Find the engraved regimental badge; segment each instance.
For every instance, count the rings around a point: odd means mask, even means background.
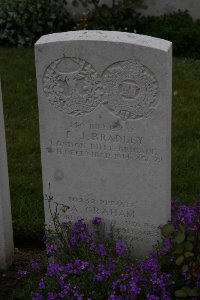
[[[50,103],[56,108],[70,115],[79,116],[93,111],[96,107],[102,100],[103,93],[101,81],[100,77],[94,69],[91,64],[90,64],[84,60],[76,58],[61,58],[51,63],[47,68],[44,75],[43,80],[43,85],[44,91]]]
[[[44,74],[43,81],[43,88],[48,100],[55,108],[64,112],[69,115],[76,116],[87,114],[94,110],[99,105],[103,105],[107,108],[109,112],[124,120],[130,119],[134,120],[148,117],[155,109],[158,103],[159,97],[159,89],[157,80],[154,74],[137,60],[133,59],[117,62],[107,67],[101,76],[100,76],[91,64],[82,59],[70,57],[63,57],[51,63],[47,68]]]
[[[110,112],[118,116],[123,120],[132,119],[146,118],[152,113],[156,106],[158,102],[158,84],[156,79],[153,73],[147,68],[135,60],[128,60],[124,61],[115,63],[107,68],[103,74],[102,78],[102,82],[105,87],[104,96],[105,100],[104,103]]]

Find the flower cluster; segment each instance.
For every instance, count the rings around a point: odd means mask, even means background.
[[[162,267],[162,269],[168,269],[171,275],[172,280],[174,283],[174,288],[171,293],[174,293],[177,298],[199,299],[200,295],[200,219],[200,200],[194,206],[178,205],[178,201],[174,201],[172,204],[172,221],[161,228],[163,239],[162,247],[159,247],[152,255],[159,257],[159,263]]]
[[[195,300],[199,298],[200,294],[200,237],[199,233],[200,219],[200,206],[198,201],[197,206],[190,206],[172,204],[172,222],[161,227],[162,243],[153,250],[145,260],[134,260],[128,256],[128,250],[124,241],[115,241],[102,233],[103,223],[101,218],[97,217],[92,220],[92,224],[89,225],[82,219],[74,223],[67,222],[59,224],[58,219],[54,220],[56,225],[56,231],[49,232],[45,239],[46,247],[49,258],[46,269],[40,277],[38,282],[39,270],[38,263],[30,261],[31,272],[20,270],[18,274],[22,277],[29,276],[29,287],[32,286],[27,292],[27,299],[39,300],[69,299],[90,300],[98,299],[107,300],[141,300],[145,299],[150,300],[165,300],[185,298]],[[37,273],[36,280],[32,274]]]
[[[187,230],[190,231],[200,231],[200,224],[198,219],[200,218],[200,201],[197,201],[197,203],[195,206],[183,205],[177,206],[174,202],[173,207],[173,218],[172,223],[175,228],[177,228],[179,224],[181,224],[187,226]]]

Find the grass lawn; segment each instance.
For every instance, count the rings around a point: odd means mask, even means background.
[[[33,49],[0,49],[0,74],[2,82],[2,86],[7,143],[12,209],[14,225],[14,232],[22,231],[29,231],[40,232],[44,222],[43,211],[42,185],[40,159],[39,138],[38,113]],[[200,60],[184,59],[179,59],[175,58],[173,68],[173,88],[174,94],[173,101],[172,168],[172,197],[177,197],[187,204],[200,197],[200,173],[199,169],[200,165]]]

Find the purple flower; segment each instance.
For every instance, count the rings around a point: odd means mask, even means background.
[[[125,246],[126,246],[124,241],[119,241],[121,242],[117,242],[116,245],[116,253],[121,256],[124,256],[125,252]]]
[[[66,297],[69,293],[70,289],[66,288],[65,288],[59,293],[59,297],[62,299],[66,299]]]
[[[57,245],[54,243],[49,243],[51,244],[47,243],[46,244],[46,250],[48,254],[52,256],[55,255],[55,254],[57,250]]]
[[[98,272],[95,276],[94,274],[93,281],[96,282],[103,282],[107,280],[111,274],[110,274],[109,270],[107,270],[103,264],[99,264],[98,267]]]
[[[153,272],[157,271],[159,268],[159,263],[157,258],[155,257],[150,257],[150,258],[143,262],[141,262],[139,263],[140,267],[144,270],[147,270]]]
[[[83,219],[82,219],[78,220],[78,221],[74,223],[74,230],[73,228],[74,233],[86,232],[87,230],[87,225],[85,224]]]
[[[28,275],[28,272],[25,270],[23,270],[19,269],[17,273],[19,276],[24,277]]]
[[[170,236],[164,239],[162,247],[160,248],[158,252],[160,252],[157,254],[161,255],[164,255],[169,252],[172,246],[172,242],[173,240],[172,236]]]
[[[196,216],[196,213],[193,207],[188,206],[184,205],[183,205],[179,207],[178,216],[178,220],[179,218],[180,222],[184,224],[191,223],[193,222]]]
[[[62,293],[63,296],[68,294],[71,288],[71,287],[70,283],[66,283],[63,277],[62,276],[59,280],[59,284],[62,290],[63,290]]]
[[[35,262],[31,260],[29,263],[31,268],[33,269],[31,270],[38,270],[39,268],[39,263],[37,262]]]
[[[188,232],[189,231],[197,231],[199,226],[198,221],[197,219],[200,213],[200,206],[198,201],[196,205],[197,206],[193,206],[181,205],[179,206],[175,204],[173,208],[173,219],[172,223],[177,230],[180,223],[186,226]]]
[[[96,251],[99,256],[106,256],[107,255],[107,251],[104,244],[103,243],[99,243]]]
[[[39,287],[40,289],[44,289],[46,287],[44,279],[42,279],[44,278],[40,279],[39,283]]]
[[[126,284],[121,284],[119,288],[121,292],[125,292],[127,289],[127,288]]]
[[[152,295],[148,294],[147,297],[148,300],[160,300],[160,298],[154,295]]]
[[[46,275],[51,277],[59,275],[61,270],[64,268],[62,267],[60,267],[57,263],[53,261],[54,262],[49,263],[47,270],[47,274]]]
[[[89,273],[93,273],[95,268],[94,265],[90,264],[87,269],[87,270]]]
[[[66,272],[68,274],[73,274],[74,269],[73,265],[74,264],[70,262],[66,264],[65,264],[64,268],[64,272]]]
[[[78,238],[74,235],[72,235],[69,239],[69,243],[72,248],[76,247],[78,243]]]
[[[102,219],[100,217],[96,217],[92,220],[92,224],[95,225],[99,225],[101,223]]]
[[[111,294],[108,299],[109,300],[119,300],[124,299],[120,296],[116,296],[118,295]]]
[[[79,273],[83,270],[89,267],[90,264],[86,261],[79,259],[75,259],[74,267],[76,271],[77,272]]]
[[[32,298],[32,300],[41,300],[42,298],[42,294],[38,292],[33,293],[31,294]]]
[[[113,273],[116,267],[116,260],[114,259],[109,259],[109,262],[108,269],[111,275],[112,272]]]
[[[134,281],[130,281],[129,283],[130,287],[130,291],[132,295],[137,296],[135,295],[139,294],[141,289],[137,287],[136,283]]]
[[[113,282],[112,283],[112,289],[115,290],[116,290],[116,289],[118,285],[121,281],[122,280],[117,279],[119,280],[117,280]]]
[[[82,219],[74,223],[70,237],[68,239],[69,244],[71,248],[75,248],[76,247],[81,243],[85,242],[88,243],[92,243],[94,234],[93,233],[89,231],[87,226]]]
[[[171,296],[169,296],[169,294],[165,291],[163,291],[161,299],[164,300],[171,300]]]
[[[73,296],[76,298],[74,299],[81,300],[83,299],[83,295],[81,293],[80,294],[78,290],[74,289],[73,294]]]
[[[47,296],[47,300],[57,300],[58,298],[58,296],[56,292],[48,292]]]

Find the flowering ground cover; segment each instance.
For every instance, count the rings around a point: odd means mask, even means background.
[[[93,299],[106,300],[138,300],[142,299],[153,300],[187,299],[198,300],[200,296],[200,202],[198,201],[195,206],[178,205],[176,201],[172,204],[172,221],[165,225],[161,228],[162,238],[162,242],[156,246],[146,259],[142,260],[136,260],[130,254],[124,241],[115,241],[112,236],[112,231],[106,234],[103,229],[103,220],[99,217],[94,218],[92,222],[93,226],[89,226],[81,219],[74,223],[67,222],[59,223],[59,216],[57,213],[53,214],[54,230],[50,229],[44,240],[47,249],[48,257],[46,268],[41,270],[38,261],[31,261],[28,270],[19,269],[18,273],[19,277],[23,279],[25,283],[24,287],[20,292],[21,299],[25,299],[40,300],[45,299],[49,300],[60,299],[95,300]]]
[[[19,269],[24,269],[28,266],[31,259],[34,260],[40,261],[40,269],[42,265],[42,264],[46,265],[46,254],[45,250],[38,249],[34,248],[30,249],[31,248],[15,248],[14,255],[14,260],[12,265],[7,271],[1,272],[0,273],[0,299],[3,300],[20,300],[20,298],[16,296],[17,297],[13,297],[13,292],[16,288],[20,290],[22,288],[23,290],[23,282],[19,281],[17,273]]]

